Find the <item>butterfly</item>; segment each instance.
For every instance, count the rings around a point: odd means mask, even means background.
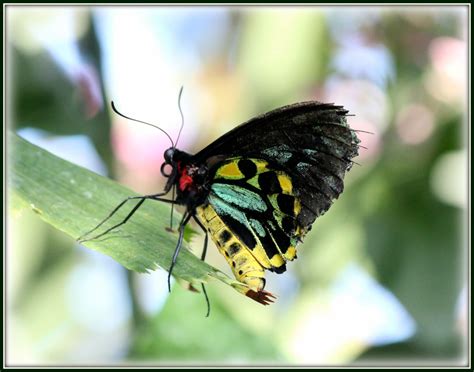
[[[265,270],[281,273],[286,272],[286,264],[297,258],[297,245],[302,242],[317,217],[323,215],[343,191],[345,173],[351,169],[360,146],[357,131],[350,128],[347,123],[348,111],[341,106],[313,101],[309,101],[284,106],[253,118],[228,132],[197,153],[192,155],[176,148],[182,127],[175,143],[168,134],[172,146],[165,151],[161,172],[167,180],[163,193],[128,198],[123,201],[100,223],[82,237],[96,230],[130,199],[137,199],[138,203],[121,223],[90,239],[78,238],[82,241],[98,238],[126,222],[148,198],[186,207],[178,228],[179,235],[168,276],[168,286],[170,290],[170,277],[182,246],[185,227],[192,218],[205,234],[204,244],[201,259],[205,260],[209,235],[228,263],[235,277],[242,285],[237,287],[240,292],[264,305],[272,303],[276,297],[265,289]],[[116,113],[128,119],[152,125],[126,116],[119,112],[111,102]],[[209,303],[204,285],[201,285],[209,307]],[[163,199],[172,191],[173,199]]]

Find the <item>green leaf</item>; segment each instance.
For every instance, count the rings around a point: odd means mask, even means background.
[[[138,195],[115,182],[62,159],[30,143],[14,134],[8,133],[9,174],[8,179],[10,208],[14,210],[29,207],[48,223],[76,239],[94,227],[103,219],[125,198]],[[99,239],[83,242],[84,246],[108,255],[128,269],[139,272],[154,270],[158,267],[169,268],[178,237],[177,232],[168,232],[165,227],[169,225],[170,207],[160,202],[147,200],[128,222]],[[241,292],[243,285],[202,261],[188,250],[185,242],[172,273],[174,277],[193,283],[207,282],[210,277],[225,282]],[[98,232],[103,231],[123,220],[137,202],[132,200],[126,203]],[[176,216],[173,226],[178,226],[180,216]]]

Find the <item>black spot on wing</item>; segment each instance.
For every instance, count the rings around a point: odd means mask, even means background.
[[[296,226],[295,225],[295,221],[293,218],[286,216],[282,218],[282,228],[288,237],[294,235]]]
[[[240,171],[244,174],[245,178],[251,178],[255,176],[257,172],[257,167],[255,163],[248,159],[242,159],[238,161],[238,167]]]
[[[261,189],[264,193],[270,194],[281,193],[282,191],[277,175],[275,172],[269,171],[271,172],[267,172],[261,173],[258,177],[258,183]]]
[[[270,268],[270,271],[274,272],[278,274],[280,274],[286,271],[286,264],[281,265],[283,266],[278,267],[274,267]]]
[[[257,243],[251,231],[243,224],[230,216],[226,215],[222,215],[220,216],[223,221],[239,238],[250,250],[254,249]]]
[[[285,194],[278,194],[277,196],[277,200],[278,206],[283,213],[287,215],[292,216],[294,215],[294,209],[295,199],[293,196]]]
[[[261,235],[259,238],[261,244],[267,256],[270,258],[274,257],[276,255],[280,255],[280,251],[279,250],[272,238],[269,234],[267,229],[267,231],[263,237]],[[279,244],[277,241],[276,243]]]
[[[284,254],[287,250],[288,248],[291,244],[290,238],[278,225],[274,225],[274,227],[267,230],[271,236],[278,246],[280,252]],[[292,222],[293,226],[294,222]]]

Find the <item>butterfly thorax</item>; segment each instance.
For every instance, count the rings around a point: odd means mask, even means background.
[[[177,197],[176,202],[180,204],[187,205],[189,209],[193,209],[198,205],[203,204],[209,193],[209,183],[208,178],[209,170],[205,164],[195,164],[192,160],[192,155],[170,147],[165,153],[165,165],[171,165],[172,169],[171,174],[164,174],[168,177],[167,190],[171,189],[172,186],[176,186]]]
[[[178,162],[177,165],[177,169],[178,173],[176,181],[177,187],[177,200],[191,207],[199,205],[203,203],[209,193],[208,170],[205,165],[189,164]]]

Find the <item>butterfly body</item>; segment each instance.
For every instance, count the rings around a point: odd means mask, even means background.
[[[114,226],[95,238],[126,222],[147,198],[186,206],[179,228],[179,238],[169,271],[170,275],[181,248],[185,225],[193,218],[206,234],[202,260],[206,255],[208,234],[230,266],[239,284],[235,288],[256,301],[265,304],[272,302],[273,295],[265,290],[265,270],[282,273],[286,270],[286,264],[295,259],[297,246],[311,228],[315,219],[325,213],[343,190],[343,180],[346,173],[352,166],[354,157],[358,155],[359,141],[355,131],[350,129],[346,121],[347,111],[343,107],[314,101],[310,101],[282,107],[254,118],[228,132],[194,155],[178,150],[174,144],[165,151],[161,172],[168,179],[163,193],[131,198],[141,200],[122,223]],[[176,197],[171,200],[161,198],[172,190],[176,192]],[[86,235],[100,226],[128,200],[119,205],[109,216]]]
[[[171,187],[175,184],[177,193],[176,202],[178,204],[185,205],[192,210],[205,201],[208,195],[210,183],[209,177],[209,170],[205,164],[194,164],[185,160],[179,160],[172,164],[175,175],[175,179],[169,181]],[[177,157],[179,158],[190,159],[190,155],[183,152],[179,152]]]
[[[357,138],[345,122],[346,111],[340,107],[316,102],[306,102],[281,108],[251,120],[232,130],[194,156],[170,147],[165,153],[165,165],[171,166],[172,170],[165,191],[169,191],[175,185],[177,193],[176,203],[185,205],[189,214],[198,219],[230,266],[237,280],[247,286],[241,291],[261,303],[266,303],[270,294],[264,291],[266,270],[282,273],[286,270],[286,262],[296,259],[296,248],[310,229],[315,218],[325,212],[342,191],[344,174],[352,165],[351,158],[357,154]]]

